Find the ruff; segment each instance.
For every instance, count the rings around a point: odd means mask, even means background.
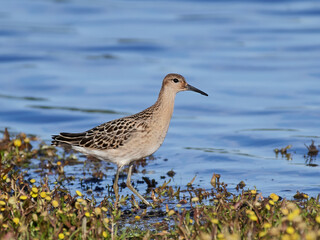
[[[114,184],[114,190],[117,203],[119,199],[118,188],[118,180],[120,172],[124,165],[130,165],[127,179],[127,187],[139,197],[145,204],[149,205],[151,204],[136,191],[131,184],[132,165],[130,164],[136,160],[143,158],[152,154],[160,147],[163,142],[167,132],[173,112],[176,93],[189,90],[194,91],[206,96],[209,96],[202,91],[190,85],[185,81],[184,77],[178,74],[169,74],[164,78],[158,98],[154,105],[136,114],[104,123],[88,131],[80,133],[62,133],[53,136],[52,145],[64,147],[66,146],[71,147],[75,150],[87,155],[93,156],[101,160],[112,162],[118,166]]]

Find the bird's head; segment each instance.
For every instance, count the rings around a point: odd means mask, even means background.
[[[181,91],[192,91],[197,92],[203,95],[208,96],[208,94],[194,87],[187,83],[185,79],[182,75],[173,73],[169,73],[171,74],[166,75],[163,81],[163,82],[162,86],[168,89],[172,90],[176,93],[180,92]]]

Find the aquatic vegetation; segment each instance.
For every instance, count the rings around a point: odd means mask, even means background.
[[[277,157],[280,152],[281,154],[281,156],[286,158],[287,160],[291,160],[291,153],[289,153],[286,151],[292,148],[292,145],[288,145],[285,147],[280,149],[276,148],[275,147],[274,151]]]
[[[1,158],[0,171],[0,239],[140,239],[268,239],[320,239],[320,205],[319,196],[310,196],[299,192],[294,196],[296,200],[285,200],[275,193],[265,196],[255,189],[245,189],[245,183],[238,184],[238,194],[231,193],[219,174],[213,174],[211,181],[212,189],[195,188],[193,184],[195,177],[182,189],[170,185],[170,180],[150,189],[151,200],[156,207],[147,209],[144,205],[139,205],[134,196],[122,196],[119,207],[114,204],[114,195],[107,196],[98,201],[94,195],[79,189],[72,193],[64,186],[76,180],[65,176],[65,167],[78,161],[73,154],[58,154],[55,148],[42,143],[35,147],[31,146],[37,138],[23,134],[11,137],[6,130],[0,142],[0,154]],[[51,183],[46,175],[42,176],[40,168],[38,178],[28,178],[27,168],[34,159],[40,159],[43,163],[38,166],[58,175],[57,182]],[[97,172],[93,173],[98,176]]]
[[[312,140],[312,142],[308,147],[305,143],[305,145],[308,150],[308,155],[311,156],[317,156],[317,155],[319,151],[314,143],[314,140]]]

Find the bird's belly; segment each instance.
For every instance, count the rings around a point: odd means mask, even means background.
[[[132,161],[133,161],[137,154],[136,152],[131,150],[132,149],[109,149],[103,150],[88,148],[73,146],[73,149],[86,155],[95,157],[103,161],[107,161],[115,164],[120,167],[127,165]]]

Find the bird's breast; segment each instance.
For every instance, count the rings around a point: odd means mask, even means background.
[[[146,131],[144,136],[142,136],[144,139],[144,146],[147,151],[146,150],[146,155],[150,155],[154,153],[162,144],[166,136],[168,129],[170,121],[166,121],[168,122],[161,122],[163,123],[158,122],[152,127]]]

